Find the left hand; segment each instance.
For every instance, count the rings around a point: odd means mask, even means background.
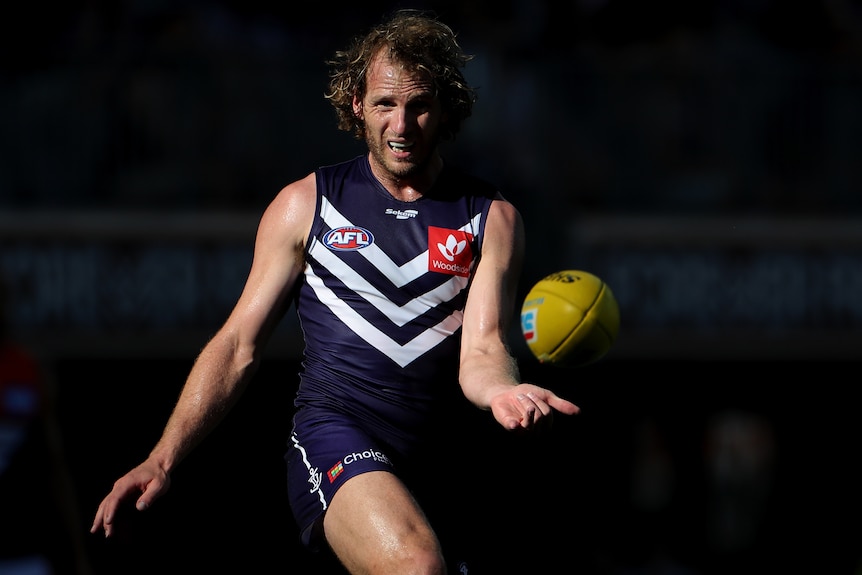
[[[580,412],[579,406],[558,396],[552,391],[532,384],[522,383],[495,395],[490,402],[491,410],[496,420],[506,429],[512,431],[541,429],[549,426],[553,420],[555,411],[568,415],[573,415]]]

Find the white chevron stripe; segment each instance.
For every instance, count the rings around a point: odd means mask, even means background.
[[[389,299],[320,242],[314,242],[309,253],[333,274],[346,284],[350,286],[352,290],[365,299],[393,322],[400,327],[426,312],[439,302],[450,300],[466,287],[468,278],[460,276],[454,276],[449,280],[430,291],[399,306]]]
[[[338,298],[322,281],[316,274],[307,274],[308,284],[314,291],[321,302],[325,305],[356,334],[376,349],[385,354],[401,367],[404,367],[451,335],[461,326],[463,318],[463,312],[459,310],[455,311],[435,326],[426,330],[402,346],[364,319],[348,305]]]
[[[375,243],[358,251],[385,275],[397,287],[402,287],[428,271],[428,250],[423,252],[401,266],[396,265]],[[321,217],[330,228],[336,228],[356,225],[343,216],[327,199],[323,196],[320,213]],[[459,228],[460,231],[468,231],[472,233],[477,229],[481,218],[481,214],[477,214],[466,224]]]

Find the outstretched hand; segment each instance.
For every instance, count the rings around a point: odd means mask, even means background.
[[[97,533],[100,529],[104,530],[105,536],[110,537],[114,532],[118,510],[124,501],[138,495],[135,505],[137,510],[142,511],[148,508],[155,500],[166,492],[170,486],[170,477],[157,463],[147,460],[131,470],[115,482],[111,491],[102,501],[99,506],[90,529],[90,533]]]
[[[552,391],[532,384],[522,383],[494,396],[490,403],[491,410],[495,418],[505,429],[514,431],[521,430],[533,430],[545,428],[551,424],[555,412],[571,415],[579,413],[580,409],[577,405],[558,396]]]

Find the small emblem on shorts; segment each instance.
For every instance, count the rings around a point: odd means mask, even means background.
[[[341,460],[328,471],[327,475],[329,479],[330,483],[333,483],[336,479],[344,470],[344,466]]]
[[[317,468],[309,468],[309,475],[308,482],[311,486],[309,492],[312,493],[317,492],[320,488],[321,483],[322,479],[322,475]]]

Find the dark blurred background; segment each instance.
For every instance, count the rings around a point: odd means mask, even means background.
[[[432,9],[454,28],[472,60],[464,71],[480,97],[460,136],[443,147],[445,156],[496,183],[525,215],[529,254],[521,289],[559,269],[587,269],[608,281],[620,303],[622,326],[613,350],[597,364],[574,371],[536,364],[514,328],[511,339],[527,378],[552,387],[585,409],[536,445],[502,436],[480,412],[464,426],[465,443],[477,442],[474,466],[453,471],[481,495],[476,506],[501,557],[494,573],[729,574],[803,570],[853,574],[861,571],[858,420],[853,401],[862,351],[862,8],[857,0],[646,2],[627,0],[318,3],[73,0],[65,3],[20,2],[0,22],[0,275],[7,290],[7,333],[39,362],[44,376],[23,384],[20,356],[0,387],[0,575],[61,573],[308,572],[285,501],[282,461],[301,344],[292,311],[278,332],[256,381],[228,419],[175,474],[175,486],[158,506],[129,523],[129,534],[111,542],[86,533],[97,505],[117,477],[142,459],[156,440],[195,354],[230,311],[248,271],[256,222],[267,203],[286,183],[364,150],[350,135],[336,130],[334,113],[324,98],[328,57],[395,7]],[[20,434],[39,419],[38,441]],[[524,508],[522,491],[538,510]]]

